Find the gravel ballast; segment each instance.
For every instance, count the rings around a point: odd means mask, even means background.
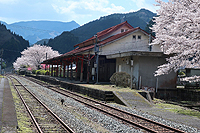
[[[66,97],[46,88],[34,83],[36,85],[29,85],[27,81],[26,83],[25,81],[20,79],[21,84],[22,83],[27,85],[25,86],[30,90],[44,103],[54,112],[65,122],[70,125],[71,128],[75,130],[75,132],[94,132],[94,133],[98,132],[102,132],[101,129],[105,132],[118,132],[135,133],[139,133],[142,131],[134,129],[128,126],[123,124],[112,118],[89,108],[82,104],[70,98]],[[64,105],[61,104],[61,99],[64,99]],[[96,126],[91,127],[92,123],[98,125]],[[82,116],[81,117],[77,116],[78,114]],[[94,128],[99,127],[98,129]],[[102,127],[104,128],[100,128],[100,127]]]
[[[29,85],[26,81],[20,79],[20,83],[26,84],[26,87],[31,90],[34,94],[54,112],[65,122],[70,125],[70,127],[74,129],[76,133],[77,132],[128,132],[132,133],[135,132],[142,132],[139,130],[137,130],[130,127],[121,123],[110,117],[91,109],[76,101],[70,98],[66,97],[46,88],[34,83]],[[125,107],[114,104],[111,105],[132,113],[137,114],[141,116],[164,124],[184,131],[187,132],[196,133],[200,133],[200,131],[199,131],[195,128],[190,127],[183,124],[179,124],[168,120],[163,119],[163,118],[151,115],[148,114],[137,110]],[[61,104],[61,99],[64,99],[64,105]]]

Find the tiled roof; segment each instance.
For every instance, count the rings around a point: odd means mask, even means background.
[[[150,35],[145,31],[140,28],[141,27],[137,27],[132,29],[131,29],[125,32],[120,33],[110,37],[106,39],[99,43],[101,45],[103,45],[107,43],[111,42],[124,36],[128,34],[137,30],[139,30],[143,32],[144,32],[144,34]],[[155,39],[154,35],[153,38]]]
[[[116,40],[128,34],[137,30],[143,31],[144,33],[149,34],[140,28],[138,27],[136,28],[134,28],[129,30],[125,32],[120,33],[116,35],[110,37],[98,43],[98,45],[101,45],[102,46],[108,43]],[[69,55],[77,53],[80,53],[86,51],[90,49],[93,49],[95,45],[89,45],[91,46],[87,46],[82,48],[77,48],[71,51],[64,54],[63,56]]]
[[[139,30],[141,31],[145,34],[150,35],[147,32],[138,27],[137,28],[133,28],[130,24],[127,23],[127,21],[124,22],[115,26],[111,27],[107,29],[97,33],[98,37],[98,38],[108,34],[109,33],[114,31],[118,29],[125,24],[127,24],[131,26],[131,27],[132,28],[127,31],[111,36],[108,38],[98,43],[98,45],[103,46],[107,44],[123,37],[129,34],[130,33],[137,31],[135,30]],[[56,57],[56,59],[60,58],[61,57],[68,56],[76,54],[81,54],[81,53],[94,48],[95,45],[93,44],[88,46],[82,47],[78,47],[73,50],[66,53],[60,56]],[[79,44],[83,44],[85,42],[90,41],[95,39],[95,37],[91,37],[91,38]],[[155,38],[154,36],[153,38]]]
[[[90,49],[94,48],[94,45],[92,45],[85,47],[81,48],[77,48],[62,55],[60,56],[72,55],[73,54],[82,52]]]
[[[105,30],[101,31],[97,33],[97,38],[99,38],[99,39],[104,36],[110,33],[115,31],[124,25],[126,25],[132,29],[134,28],[126,21],[124,22],[119,24],[111,27]],[[74,47],[80,46],[79,45],[87,42],[93,40],[95,40],[95,37],[94,36],[81,43],[74,45]]]

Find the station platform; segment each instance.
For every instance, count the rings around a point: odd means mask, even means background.
[[[15,133],[17,132],[17,126],[18,126],[16,113],[13,98],[10,87],[9,82],[7,78],[0,78],[0,121],[0,132]]]

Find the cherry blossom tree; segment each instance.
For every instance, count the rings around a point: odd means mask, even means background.
[[[26,66],[32,67],[32,69],[36,69],[35,70],[40,68],[40,63],[45,60],[46,60],[46,53],[47,55],[47,59],[55,57],[61,55],[57,52],[59,51],[53,51],[51,47],[46,46],[42,46],[38,45],[34,44],[36,45],[31,46],[33,47],[28,47],[28,48],[21,52],[22,56],[18,58],[17,59],[13,64],[13,65],[15,69],[15,70],[19,70],[21,67]]]
[[[159,17],[155,17],[155,18],[154,22],[157,24],[153,25],[152,29],[156,34],[156,39],[152,41],[154,42],[151,44],[159,44],[164,53],[164,54],[169,55],[167,59],[166,58],[167,63],[162,65],[157,68],[159,69],[155,72],[155,76],[164,75],[162,74],[167,74],[172,71],[178,71],[181,67],[184,68],[200,68],[200,12],[200,1],[198,0],[169,0],[168,2],[164,2],[160,0],[155,0],[158,4],[156,5],[161,7],[160,8],[157,12]],[[197,78],[196,76],[195,79]]]

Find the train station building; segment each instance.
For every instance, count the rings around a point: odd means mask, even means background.
[[[134,88],[140,88],[144,87],[151,88],[175,88],[176,86],[177,74],[172,72],[170,74],[157,77],[154,76],[155,70],[157,70],[157,67],[165,62],[166,54],[165,56],[158,45],[149,46],[151,40],[155,38],[140,28],[139,27],[135,28],[130,25],[127,21],[124,22],[99,32],[95,35],[87,40],[75,45],[73,50],[66,53],[60,56],[43,61],[43,64],[47,64],[51,66],[49,69],[50,73],[50,76],[56,76],[77,80],[89,82],[109,82],[112,75],[116,72],[127,72],[134,77],[133,84],[134,82]]]

